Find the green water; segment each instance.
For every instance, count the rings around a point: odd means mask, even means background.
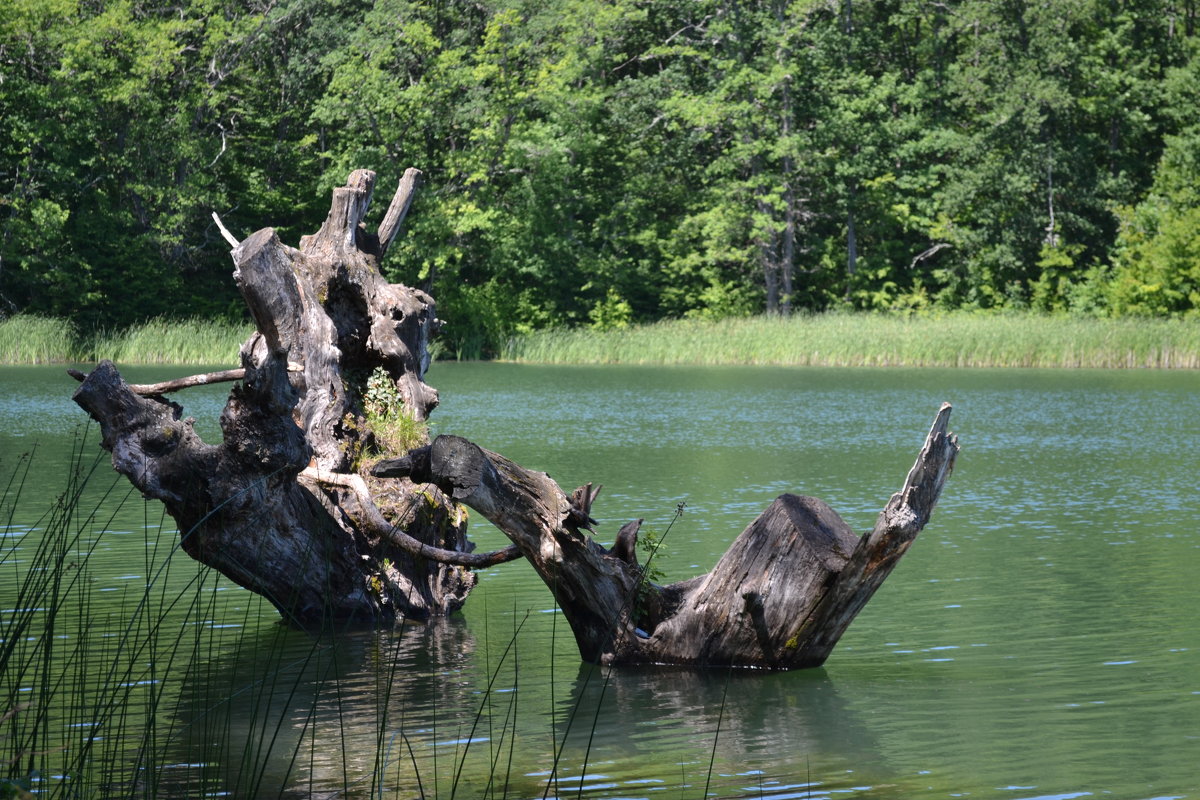
[[[963,452],[932,521],[822,669],[784,674],[653,669],[595,670],[582,664],[546,589],[521,561],[487,570],[461,616],[426,628],[314,637],[278,626],[269,608],[238,588],[199,573],[184,556],[164,558],[176,536],[156,505],[142,502],[102,464],[88,488],[107,512],[88,524],[87,622],[66,637],[103,636],[134,616],[149,575],[157,598],[181,597],[139,663],[152,664],[156,703],[142,703],[131,689],[129,733],[154,728],[153,754],[135,792],[165,795],[286,796],[687,798],[714,797],[827,798],[1200,798],[1200,374],[1193,372],[554,367],[438,364],[428,378],[442,393],[434,431],[460,434],[552,476],[568,489],[591,480],[606,487],[595,508],[603,541],[634,516],[661,533],[682,501],[687,511],[670,530],[660,565],[672,581],[705,571],[758,512],[784,490],[821,496],[861,531],[900,485],[941,400],[951,400]],[[60,492],[81,412],[68,400],[71,382],[56,368],[0,368],[0,467],[37,441],[34,478],[25,483],[17,522],[37,528],[31,513]],[[204,387],[179,395],[203,436],[215,440],[224,387]],[[0,612],[12,610],[5,573],[18,576],[20,551],[0,565]],[[475,524],[471,535],[484,549],[504,543],[498,532]],[[114,773],[132,761],[119,741],[108,745]],[[128,377],[143,382],[170,374],[143,368]]]

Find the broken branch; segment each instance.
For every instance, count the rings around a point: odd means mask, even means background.
[[[246,370],[240,368],[200,374],[165,381],[152,384],[128,384],[128,388],[139,396],[149,396],[160,395],[191,387],[242,380],[245,378]],[[68,369],[67,374],[81,383],[87,378],[87,373],[72,369]],[[287,368],[289,372],[303,372],[303,366],[289,362]]]
[[[488,567],[518,559],[523,555],[514,544],[500,550],[482,553],[455,551],[433,547],[415,539],[396,526],[389,523],[373,500],[365,480],[360,475],[324,472],[309,466],[297,476],[321,484],[348,489],[355,494],[366,518],[362,520],[372,531],[407,553],[441,563],[477,568]]]

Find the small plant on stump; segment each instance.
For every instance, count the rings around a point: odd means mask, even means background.
[[[362,391],[362,406],[366,429],[372,435],[374,455],[392,455],[405,453],[428,442],[428,424],[415,418],[405,405],[395,383],[382,367],[377,367],[369,376]]]

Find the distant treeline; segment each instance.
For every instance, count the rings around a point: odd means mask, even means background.
[[[5,0],[0,5],[0,316],[21,312],[72,318],[81,330],[122,328],[155,317],[242,319],[227,249],[209,214],[215,210],[238,237],[272,224],[289,244],[320,226],[331,190],[354,168],[375,168],[387,196],[406,166],[423,169],[426,182],[385,268],[392,278],[433,292],[451,352],[468,356],[496,354],[511,335],[552,327],[611,328],[663,319],[830,310],[1024,309],[1102,316],[1195,314],[1200,307],[1200,2],[1193,0],[938,1],[568,0]]]

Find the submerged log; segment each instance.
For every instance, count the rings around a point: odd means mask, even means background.
[[[439,399],[423,378],[430,361],[428,342],[437,324],[432,298],[417,290],[385,281],[378,268],[410,205],[420,172],[410,169],[401,180],[378,236],[363,225],[376,175],[359,169],[334,194],[330,214],[317,234],[303,238],[299,250],[283,244],[271,227],[255,232],[233,248],[234,278],[258,329],[241,348],[241,369],[145,386],[129,386],[108,361],[85,376],[73,399],[98,421],[115,468],[147,496],[161,500],[178,524],[186,553],[272,601],[286,619],[305,625],[352,619],[395,621],[446,614],[460,607],[477,579],[467,568],[519,557],[515,549],[477,555],[465,535],[466,513],[435,489],[403,482],[367,488],[368,481],[353,474],[375,447],[375,434],[364,415],[365,382],[373,370],[382,370],[407,415],[423,421]],[[222,444],[204,444],[178,406],[160,394],[220,380],[237,380],[221,417]]]
[[[398,477],[432,483],[457,500],[473,508],[508,535],[550,588],[572,629],[583,659],[608,664],[666,664],[790,669],[822,665],[846,629],[926,524],[959,451],[956,439],[947,429],[951,406],[942,406],[902,489],[889,500],[872,530],[859,538],[826,503],[811,497],[783,494],[738,537],[710,573],[664,587],[648,583],[631,552],[639,521],[625,526],[611,552],[580,531],[589,529],[594,492],[587,485],[569,496],[544,473],[530,471],[461,437],[440,436],[430,445],[376,465],[372,472],[378,477]]]

